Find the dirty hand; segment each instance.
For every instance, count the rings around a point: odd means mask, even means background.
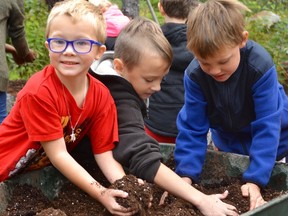
[[[148,209],[149,208],[152,206],[153,196],[151,195],[148,205]],[[145,183],[143,179],[138,178],[138,182],[141,186],[142,185]]]
[[[238,216],[237,209],[233,206],[229,204],[222,202],[221,199],[225,199],[228,195],[228,191],[226,190],[225,192],[221,194],[205,195],[206,197],[204,201],[201,206],[198,206],[198,208],[201,212],[203,214],[206,216]]]
[[[247,183],[241,186],[242,196],[246,197],[250,197],[250,210],[252,210],[266,203],[267,203],[263,198],[260,191],[260,187],[257,185],[253,183]]]
[[[101,193],[101,197],[99,200],[104,206],[112,215],[123,216],[130,216],[136,214],[138,211],[138,209],[136,209],[126,208],[118,204],[116,200],[116,197],[127,198],[129,194],[121,190],[108,189],[104,189]]]

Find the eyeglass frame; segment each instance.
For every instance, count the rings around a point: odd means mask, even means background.
[[[74,52],[78,53],[79,54],[86,54],[91,52],[92,48],[92,47],[94,44],[98,46],[102,46],[103,44],[97,41],[96,41],[89,39],[79,39],[68,41],[70,40],[66,40],[62,38],[47,38],[48,46],[50,51],[54,53],[61,53],[65,52],[69,45],[71,44],[72,47]],[[85,52],[79,52],[75,49],[74,44],[75,41],[86,41],[90,42],[90,47],[89,51]],[[50,44],[52,40],[61,40],[66,42],[66,46],[65,47],[62,51],[58,51],[52,50]]]

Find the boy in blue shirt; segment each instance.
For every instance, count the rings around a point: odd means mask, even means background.
[[[187,40],[187,46],[193,53],[195,57],[186,70],[184,79],[185,91],[185,103],[177,118],[177,125],[179,132],[176,141],[175,153],[176,173],[183,177],[188,183],[197,182],[200,176],[205,158],[207,147],[206,135],[210,127],[215,146],[221,151],[241,154],[250,156],[250,164],[243,174],[244,184],[241,188],[243,196],[250,198],[250,210],[255,208],[265,203],[261,193],[261,188],[267,185],[276,160],[280,160],[288,155],[288,100],[283,88],[278,82],[276,68],[270,55],[264,48],[255,42],[248,39],[248,33],[245,29],[243,11],[249,10],[246,6],[235,0],[208,0],[207,2],[198,6],[188,18]]]

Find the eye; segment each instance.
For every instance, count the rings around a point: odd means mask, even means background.
[[[145,81],[149,83],[155,81],[152,79],[145,79]]]
[[[53,43],[54,43],[58,45],[62,45],[66,44],[66,41],[65,40],[57,39],[55,40],[54,38]]]
[[[226,64],[229,60],[225,60],[225,61],[218,63],[222,65]]]
[[[77,44],[75,45],[80,46],[85,46],[90,45],[90,42],[85,40],[79,40],[74,42]]]

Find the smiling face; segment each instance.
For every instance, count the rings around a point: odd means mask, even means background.
[[[129,82],[130,82],[136,92],[140,98],[144,100],[150,97],[154,93],[161,90],[160,84],[163,78],[168,72],[170,65],[163,57],[158,54],[149,53],[145,53],[141,58],[138,64],[128,69],[120,59],[114,59],[114,67],[119,74]]]
[[[50,62],[54,67],[59,77],[60,76],[77,76],[82,74],[86,74],[94,59],[99,59],[105,50],[105,46],[101,46],[93,45],[91,51],[86,54],[79,54],[75,52],[70,44],[64,52],[60,53],[55,53],[49,50],[47,41],[45,45],[49,51]],[[69,41],[79,39],[89,39],[97,41],[95,30],[91,24],[87,22],[80,20],[76,20],[69,16],[65,15],[59,15],[52,20],[50,24],[49,33],[48,38],[62,38]]]

